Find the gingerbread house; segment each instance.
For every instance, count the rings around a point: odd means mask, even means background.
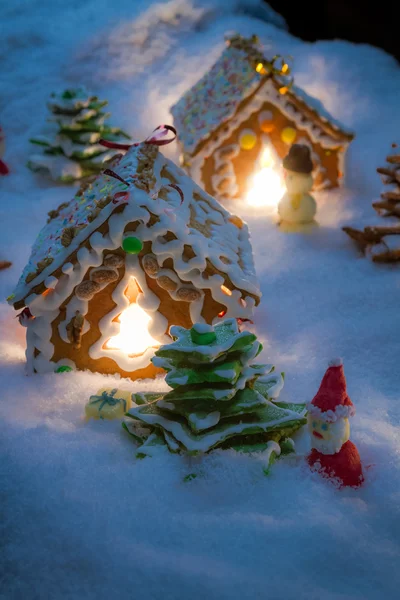
[[[245,319],[250,317],[260,298],[247,226],[237,217],[233,216],[172,162],[164,157],[156,145],[144,142],[132,146],[124,155],[120,154],[107,170],[84,188],[68,203],[49,213],[49,218],[34,244],[31,256],[13,293],[7,300],[17,309],[21,309],[20,322],[27,326],[27,360],[29,373],[76,369],[84,369],[109,374],[117,373],[132,379],[154,376],[158,370],[149,362],[156,348],[169,340],[170,325],[189,327],[196,322],[214,323],[224,316]]]
[[[191,175],[206,191],[222,201],[246,197],[254,181],[254,175],[266,168],[278,168],[281,159],[287,154],[289,146],[294,142],[309,145],[314,165],[314,189],[338,187],[343,177],[345,152],[354,135],[348,131],[327,112],[318,100],[307,95],[289,81],[288,74],[290,70],[288,64],[279,60],[280,67],[276,69],[276,58],[271,61],[265,58],[255,38],[247,39],[237,35],[227,40],[227,47],[214,65],[171,109],[182,150],[181,161]],[[268,179],[262,178],[261,184],[268,187]]]

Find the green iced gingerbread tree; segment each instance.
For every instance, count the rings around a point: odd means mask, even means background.
[[[230,448],[247,451],[264,450],[268,448],[279,456],[281,449],[279,443],[287,438],[306,422],[304,404],[290,404],[276,402],[283,385],[283,375],[274,373],[273,365],[254,364],[254,360],[262,348],[255,335],[246,331],[240,332],[235,319],[229,319],[214,326],[196,324],[189,330],[179,327],[172,327],[171,331],[174,341],[156,351],[153,363],[167,371],[166,381],[173,390],[165,394],[154,394],[148,398],[145,393],[136,396],[136,406],[127,413],[123,427],[141,443],[137,456],[150,455],[164,444],[173,452],[181,451],[191,453],[207,452],[217,447]]]
[[[103,163],[117,154],[118,150],[106,148],[98,143],[101,138],[111,141],[116,141],[131,137],[119,128],[107,126],[105,122],[111,114],[103,111],[108,101],[100,101],[96,96],[88,94],[83,88],[65,90],[61,95],[53,93],[48,104],[51,115],[48,120],[47,130],[44,135],[30,139],[30,142],[42,147],[43,153],[32,155],[27,163],[30,170],[47,172],[52,179],[67,183],[85,178],[101,171],[104,167]]]

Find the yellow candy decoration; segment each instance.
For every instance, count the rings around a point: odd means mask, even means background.
[[[240,146],[243,150],[249,150],[253,149],[256,144],[257,140],[257,135],[256,137],[255,133],[250,130],[245,130],[241,135],[239,140]]]
[[[128,391],[120,390],[116,388],[101,388],[96,394],[91,396],[85,407],[86,418],[103,419],[113,419],[122,418],[127,411],[132,407],[132,393]]]
[[[295,129],[291,127],[287,127],[282,130],[281,134],[281,138],[284,143],[288,144],[292,144],[295,140],[297,136],[297,133]]]

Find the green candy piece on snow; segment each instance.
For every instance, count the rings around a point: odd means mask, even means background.
[[[138,254],[143,248],[143,242],[138,238],[133,236],[129,236],[123,239],[122,246],[123,250],[128,254]]]
[[[69,372],[73,371],[73,368],[69,366],[65,365],[61,365],[63,366],[59,366],[55,371],[55,373],[58,373]]]

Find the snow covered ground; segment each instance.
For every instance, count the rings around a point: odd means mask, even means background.
[[[269,479],[262,474],[262,459],[220,451],[196,460],[170,455],[135,462],[134,447],[116,422],[82,422],[83,408],[90,394],[116,379],[85,373],[24,377],[24,333],[5,301],[0,306],[1,516],[0,597],[6,599],[92,599],[177,600],[197,599],[342,600],[391,600],[398,597],[400,546],[400,477],[399,308],[400,276],[397,268],[376,266],[361,258],[340,228],[343,224],[371,224],[376,218],[371,207],[382,187],[374,169],[383,163],[390,144],[399,134],[400,69],[393,59],[378,49],[341,42],[303,43],[287,34],[278,16],[261,9],[258,0],[175,0],[153,3],[142,0],[15,0],[2,7],[0,122],[7,137],[7,160],[13,173],[0,181],[0,258],[14,261],[11,270],[0,272],[0,295],[4,299],[12,290],[48,210],[71,197],[71,188],[55,186],[34,176],[24,167],[30,152],[29,136],[39,133],[46,115],[45,102],[50,92],[81,83],[109,100],[113,121],[141,140],[158,124],[169,121],[168,107],[211,65],[222,49],[224,32],[235,30],[245,35],[258,34],[271,51],[293,55],[296,84],[319,98],[333,115],[357,133],[348,155],[348,173],[345,189],[318,195],[320,228],[311,235],[285,235],[275,227],[269,214],[243,206],[236,210],[250,223],[257,268],[264,296],[255,318],[255,330],[265,342],[264,358],[286,372],[284,398],[307,402],[314,396],[330,357],[343,356],[349,392],[358,412],[352,423],[352,437],[367,468],[364,488],[339,492],[308,472],[303,460],[277,462]],[[116,385],[138,391],[161,388],[163,381]],[[307,433],[297,439],[299,456],[308,451]],[[183,477],[194,470],[202,476],[186,484]],[[178,148],[167,147],[166,154],[176,158]]]

